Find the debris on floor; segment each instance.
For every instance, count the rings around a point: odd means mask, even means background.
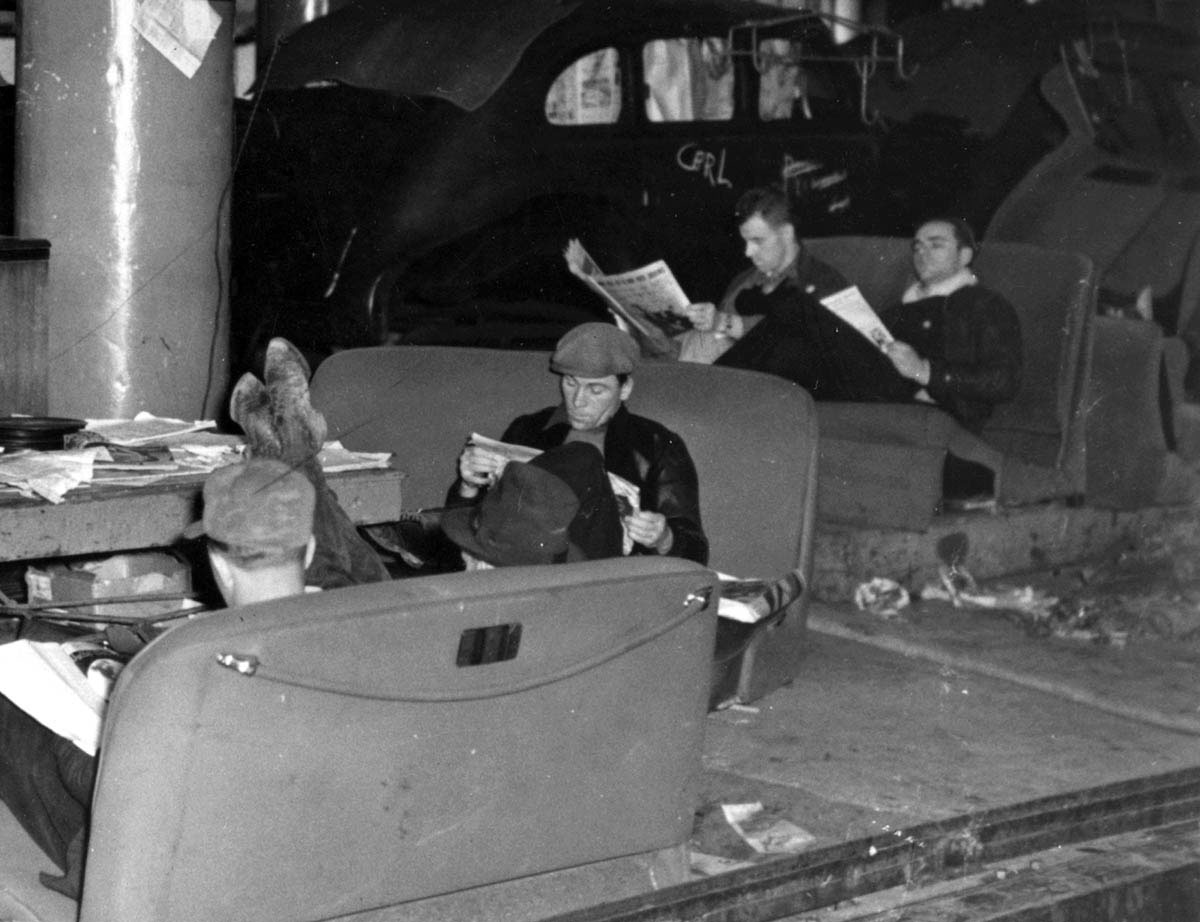
[[[877,577],[859,585],[855,590],[854,603],[859,610],[866,611],[884,618],[890,618],[898,616],[901,610],[910,604],[909,592],[895,580],[883,577]]]
[[[737,804],[723,804],[722,809],[727,822],[756,853],[763,854],[784,854],[802,851],[816,839],[813,835],[784,818],[765,812],[761,802]]]
[[[960,609],[987,609],[1009,617],[1031,635],[1062,638],[1080,642],[1121,647],[1140,638],[1165,639],[1200,644],[1200,572],[1197,568],[1195,549],[1149,545],[1135,552],[1121,549],[1100,560],[1026,575],[1017,586],[1000,578],[981,587],[966,569],[957,564],[939,568],[939,578],[926,584],[914,595],[918,601],[944,601]]]
[[[693,873],[707,877],[725,873],[753,866],[756,862],[736,859],[694,851],[690,852],[690,868]]]

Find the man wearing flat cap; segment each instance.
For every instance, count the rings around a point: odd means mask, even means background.
[[[305,573],[316,549],[313,528],[316,493],[306,476],[280,460],[258,458],[216,469],[206,480],[203,490],[203,518],[185,530],[185,538],[205,537],[210,565],[219,590],[230,608],[305,593]]]
[[[590,443],[601,451],[606,469],[640,488],[640,507],[622,520],[633,545],[633,553],[671,555],[707,564],[708,542],[701,523],[697,471],[682,439],[659,423],[629,412],[624,404],[633,390],[633,377],[639,353],[635,340],[612,324],[596,322],[576,326],[560,339],[550,361],[550,371],[560,376],[561,403],[515,419],[504,432],[500,440],[543,450],[574,442]],[[484,446],[468,445],[459,457],[459,478],[451,489],[450,505],[478,502],[504,471],[507,459]]]

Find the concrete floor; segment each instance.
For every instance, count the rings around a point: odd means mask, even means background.
[[[753,708],[716,711],[708,719],[700,809],[692,850],[733,859],[763,861],[724,819],[720,804],[761,801],[765,814],[788,821],[813,835],[812,848],[879,833],[901,834],[907,825],[1200,764],[1200,646],[1144,638],[1120,648],[1055,637],[1034,637],[997,613],[957,610],[945,603],[925,603],[888,621],[844,605],[816,604],[810,615],[811,646],[794,681],[759,700]]]

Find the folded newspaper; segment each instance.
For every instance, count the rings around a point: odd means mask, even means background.
[[[471,433],[469,444],[485,448],[503,456],[510,461],[528,462],[542,453],[539,449],[504,442],[487,437],[477,433]],[[623,516],[640,510],[640,490],[636,485],[617,474],[608,471],[608,476]]]
[[[603,298],[614,316],[640,341],[644,351],[656,356],[673,354],[672,338],[693,328],[682,311],[690,302],[667,264],[659,260],[633,270],[613,275],[605,274],[577,239],[571,239],[563,253],[569,270]]]
[[[98,747],[103,716],[110,688],[122,665],[114,653],[99,645],[81,639],[64,643],[17,640],[0,645],[0,692],[31,716],[90,755],[95,755]]]
[[[821,299],[820,303],[835,314],[876,345],[881,348],[893,341],[893,337],[876,313],[856,286],[851,286]]]
[[[804,590],[804,583],[797,571],[791,571],[782,577],[774,580],[744,579],[719,572],[721,595],[718,606],[718,616],[750,624],[756,623],[777,613],[797,599]]]
[[[469,440],[469,444],[487,449],[503,456],[510,461],[528,462],[540,454],[542,450],[500,441],[473,432]],[[640,489],[634,484],[621,476],[611,472],[607,472],[622,518],[640,510]],[[632,549],[632,541],[627,532],[624,537],[623,552],[628,555]]]

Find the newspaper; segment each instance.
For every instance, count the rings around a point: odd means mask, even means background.
[[[860,291],[856,286],[852,286],[821,299],[821,304],[845,321],[880,348],[894,341],[892,336]]]
[[[765,580],[750,578],[742,578],[719,572],[721,592],[718,608],[718,616],[750,624],[759,622],[780,612],[798,598],[804,592],[804,581],[794,570],[775,580]]]
[[[128,446],[135,446],[161,442],[170,437],[184,435],[208,429],[215,429],[217,424],[214,420],[195,420],[191,421],[159,417],[142,410],[132,419],[96,419],[87,421],[87,430],[114,444]]]
[[[89,755],[96,755],[108,692],[117,664],[115,660],[106,658],[98,646],[72,642],[64,643],[18,640],[0,645],[0,691],[16,705],[56,733],[68,739]],[[88,668],[86,675],[80,664],[80,657],[88,652],[112,666],[108,670]]]
[[[469,444],[487,449],[501,455],[510,461],[528,462],[540,454],[542,450],[500,441],[473,432],[469,439]],[[640,490],[636,485],[617,474],[608,471],[608,476],[623,517],[640,510]]]
[[[742,579],[719,571],[718,575],[721,581],[721,595],[718,605],[718,616],[748,624],[757,623],[772,612],[762,604],[768,586],[764,581],[756,579]]]
[[[627,272],[611,275],[603,272],[577,239],[571,239],[563,253],[570,271],[605,299],[611,312],[640,340],[645,350],[653,355],[673,354],[670,338],[691,330],[693,326],[682,311],[690,302],[665,261],[659,260]]]

